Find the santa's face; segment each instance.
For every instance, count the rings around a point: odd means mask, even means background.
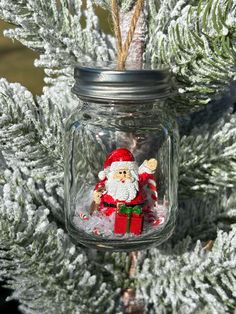
[[[123,167],[125,168],[121,168],[115,171],[114,170],[113,179],[114,179],[118,181],[123,181],[121,182],[127,181],[131,181],[132,177],[130,172],[128,168],[129,167]]]
[[[108,194],[108,195],[112,196],[114,200],[130,202],[131,201],[136,197],[138,189],[138,171],[133,169],[131,170],[125,167],[124,168],[120,168],[110,172],[108,175],[108,179],[106,182],[106,190]]]

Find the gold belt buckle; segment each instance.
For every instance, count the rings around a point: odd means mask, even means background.
[[[117,211],[119,211],[122,205],[126,204],[122,202],[118,202],[117,205]]]

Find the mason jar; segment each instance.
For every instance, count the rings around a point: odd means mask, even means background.
[[[75,70],[75,84],[72,91],[79,97],[78,106],[67,120],[65,136],[65,202],[66,224],[68,232],[75,241],[87,247],[117,251],[127,251],[143,249],[158,245],[171,236],[175,225],[177,206],[178,139],[178,130],[175,113],[175,107],[167,102],[171,89],[169,72],[165,70],[126,70],[122,71],[99,68],[78,67]]]

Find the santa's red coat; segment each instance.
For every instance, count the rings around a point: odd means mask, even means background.
[[[153,174],[144,173],[140,173],[142,174],[139,174],[138,179],[139,189],[138,189],[136,197],[132,200],[130,202],[122,201],[115,199],[110,195],[108,193],[104,192],[101,198],[101,202],[99,208],[100,212],[101,210],[103,211],[105,215],[109,216],[110,215],[117,210],[117,207],[110,207],[104,206],[104,203],[113,204],[113,205],[117,205],[117,203],[121,203],[127,205],[127,206],[132,205],[140,205],[145,203],[146,199],[146,195],[144,189],[144,185],[148,184],[148,180],[151,179],[153,180],[154,178]],[[101,181],[95,186],[95,191],[104,187],[105,189],[105,184],[107,180],[108,179],[105,179]]]

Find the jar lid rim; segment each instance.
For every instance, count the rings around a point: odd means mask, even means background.
[[[162,68],[153,70],[147,69],[137,69],[119,70],[104,68],[96,68],[77,65],[74,70],[75,84],[71,91],[76,94],[80,99],[97,102],[107,101],[105,102],[113,101],[117,102],[132,101],[149,101],[162,98],[166,98],[170,93],[171,87],[170,80],[171,82],[170,73],[166,68]]]
[[[76,69],[83,70],[91,72],[97,72],[95,73],[102,72],[108,72],[116,74],[136,73],[145,73],[149,72],[152,73],[169,72],[169,70],[167,67],[163,67],[158,69],[146,69],[148,68],[140,69],[127,69],[123,70],[106,68],[100,67],[92,67],[80,65],[76,65],[75,68]]]

